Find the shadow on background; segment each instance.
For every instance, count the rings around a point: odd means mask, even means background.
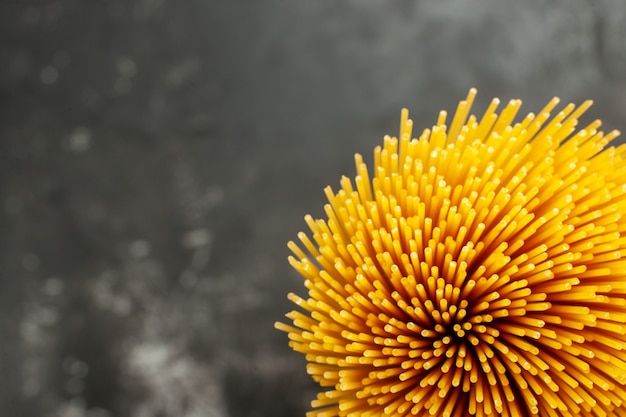
[[[620,0],[502,1],[301,1],[112,0],[88,6],[79,0],[5,1],[0,7],[0,234],[2,266],[0,276],[0,404],[1,416],[127,417],[302,416],[317,391],[305,371],[303,358],[289,350],[286,336],[274,330],[272,324],[291,308],[285,297],[288,290],[304,294],[301,278],[288,268],[286,242],[304,229],[303,214],[322,215],[324,185],[337,185],[341,174],[353,175],[353,152],[369,155],[385,133],[396,134],[401,106],[410,108],[418,130],[432,125],[441,107],[453,111],[472,85],[480,91],[474,111],[481,112],[492,97],[524,99],[523,113],[535,111],[555,94],[567,101],[596,100],[588,118],[603,118],[606,130],[626,128],[626,3]]]

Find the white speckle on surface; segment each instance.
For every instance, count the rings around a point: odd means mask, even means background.
[[[53,66],[44,66],[40,71],[40,79],[42,83],[46,85],[50,85],[54,84],[58,80],[59,74],[58,69]]]
[[[72,356],[68,356],[63,359],[62,363],[62,367],[65,372],[69,375],[73,377],[79,378],[83,378],[88,375],[89,370],[89,366],[84,362]]]
[[[75,397],[59,406],[56,411],[53,415],[55,417],[88,417],[89,415],[86,409],[85,400],[80,397]]]
[[[113,87],[115,91],[119,94],[125,94],[131,91],[132,85],[132,78],[136,75],[137,71],[137,66],[134,60],[127,56],[123,56],[118,59],[116,64],[119,75],[115,80]]]
[[[29,343],[36,343],[41,337],[41,333],[39,325],[36,321],[26,316],[20,323],[20,333],[22,338]]]
[[[38,304],[25,306],[25,313],[20,325],[20,331],[23,338],[29,341],[34,342],[40,339],[44,334],[45,327],[51,326],[57,324],[59,320],[59,312],[55,306],[49,306]]]
[[[68,139],[68,143],[67,145],[69,150],[76,153],[81,153],[86,151],[90,148],[92,139],[92,135],[90,129],[86,127],[82,126],[78,126],[73,130]]]
[[[183,246],[188,249],[193,249],[204,246],[210,244],[212,240],[212,236],[211,232],[207,229],[202,228],[189,231],[183,235],[182,240]]]
[[[200,64],[198,60],[194,59],[188,59],[176,64],[168,73],[166,79],[166,83],[169,87],[173,88],[177,87],[181,85],[200,71]]]
[[[137,72],[137,66],[134,60],[129,57],[125,56],[118,59],[117,64],[117,68],[121,76],[126,78],[130,78],[134,76]]]
[[[111,312],[116,315],[121,317],[128,316],[133,310],[133,302],[132,295],[127,291],[120,287],[119,277],[113,273],[103,273],[98,279],[93,282],[91,289],[93,300],[98,307]]]
[[[208,209],[212,209],[221,203],[224,197],[224,193],[223,189],[219,186],[213,184],[207,191],[205,195],[206,204]]]
[[[112,299],[111,307],[114,313],[120,316],[125,316],[129,315],[132,310],[132,302],[128,297],[124,296],[120,296]]]
[[[53,325],[57,323],[59,319],[59,314],[57,310],[53,308],[49,307],[40,307],[37,312],[38,316],[38,322],[42,325],[48,326]]]
[[[154,341],[145,341],[134,346],[128,355],[128,367],[129,377],[141,380],[150,391],[153,400],[144,403],[134,411],[134,417],[152,417],[156,415],[162,415],[186,417],[219,417],[227,415],[222,401],[222,394],[216,372],[205,364],[197,362],[188,356],[182,353],[181,347],[176,342]]]
[[[55,297],[61,295],[64,289],[64,284],[61,279],[54,277],[46,279],[43,285],[43,290],[47,296]]]
[[[142,240],[136,240],[129,245],[128,252],[131,258],[136,259],[141,259],[146,257],[150,253],[151,249],[149,242]]]

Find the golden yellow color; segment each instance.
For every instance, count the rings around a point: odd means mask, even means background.
[[[512,100],[498,115],[496,98],[480,119],[469,113],[476,91],[472,89],[447,127],[445,112],[441,112],[436,125],[414,140],[407,110],[402,112],[399,138],[385,137],[383,146],[375,148],[373,170],[356,154],[356,179],[342,178],[338,193],[327,188],[326,219],[305,218],[311,234],[299,233],[299,243],[289,242],[291,264],[304,278],[309,297],[288,296],[300,308],[287,314],[292,324],[276,323],[277,328],[288,333],[291,348],[306,355],[308,373],[323,387],[307,416],[543,416],[626,416],[626,146],[607,147],[620,132],[601,133],[599,120],[577,131],[577,120],[592,102],[567,106],[550,118],[558,99],[554,99],[541,111],[514,122],[522,101]]]

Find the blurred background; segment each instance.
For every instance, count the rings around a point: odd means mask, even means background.
[[[409,108],[418,130],[432,125],[442,107],[452,112],[471,86],[479,90],[474,112],[482,112],[493,96],[524,99],[523,113],[537,110],[555,94],[568,101],[596,100],[587,119],[602,118],[606,130],[626,130],[626,3],[621,0],[438,1],[118,0],[91,2],[76,0],[3,0],[0,13],[0,415],[11,417],[302,417],[317,389],[305,372],[304,359],[289,350],[286,336],[272,327],[292,307],[285,297],[290,290],[305,295],[301,278],[288,267],[286,243],[305,227],[303,215],[322,216],[325,185],[337,186],[341,174],[353,175],[353,153],[362,152],[368,160],[385,133],[396,134],[401,106]]]

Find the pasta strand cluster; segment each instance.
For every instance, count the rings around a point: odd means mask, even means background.
[[[515,121],[522,101],[513,99],[498,113],[499,99],[494,99],[481,118],[469,113],[477,90],[473,89],[459,105],[449,125],[443,110],[434,126],[413,139],[408,110],[402,110],[399,137],[385,137],[383,146],[375,149],[372,171],[357,153],[355,179],[342,178],[338,192],[326,187],[325,219],[305,218],[311,233],[298,233],[298,243],[289,242],[291,264],[303,277],[308,296],[288,295],[298,308],[287,314],[290,324],[276,323],[276,328],[288,333],[290,347],[306,356],[308,373],[322,387],[307,417],[356,416],[597,416],[626,416],[626,146],[610,147],[619,132],[602,133],[599,120],[577,130],[578,118],[591,106],[591,101],[554,111],[559,99],[553,99],[539,112]]]

